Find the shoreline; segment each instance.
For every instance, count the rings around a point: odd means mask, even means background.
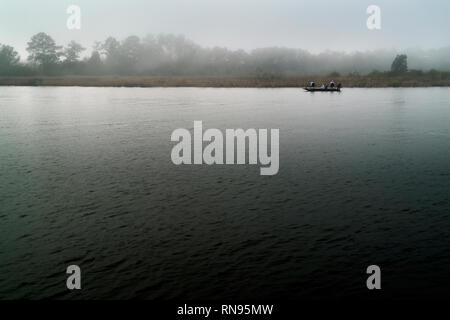
[[[86,76],[46,77],[0,77],[0,86],[46,86],[87,87],[139,87],[143,88],[158,87],[189,87],[222,88],[303,88],[310,81],[315,81],[317,85],[333,80],[337,83],[341,82],[344,88],[386,88],[409,87],[450,87],[450,78],[438,79],[434,79],[430,77],[400,76],[368,76],[348,76],[334,77],[330,76],[290,77],[193,77],[171,76]]]

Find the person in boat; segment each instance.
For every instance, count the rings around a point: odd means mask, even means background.
[[[314,88],[315,86],[315,82],[313,81],[310,82],[310,87]]]
[[[334,88],[335,86],[335,82],[332,80],[330,83],[330,88]]]
[[[339,89],[343,88],[342,87],[341,83],[338,83],[337,88]]]
[[[322,84],[321,89],[326,89],[326,88],[325,84]]]

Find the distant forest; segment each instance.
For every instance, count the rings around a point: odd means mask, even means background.
[[[249,52],[242,50],[231,50],[221,47],[205,48],[182,36],[162,34],[157,36],[149,35],[141,39],[136,36],[130,36],[120,41],[111,36],[102,42],[95,43],[93,50],[86,55],[86,48],[73,41],[65,46],[58,45],[51,36],[44,33],[38,33],[31,38],[27,45],[28,58],[23,61],[17,51],[10,46],[0,44],[0,76],[54,76],[75,75],[79,76],[124,75],[164,76],[244,76],[261,77],[327,75],[363,75],[373,73],[391,71],[392,63],[398,52],[389,50],[347,53],[327,51],[319,54],[311,54],[307,50],[278,47],[256,49]],[[450,71],[450,46],[445,48],[429,50],[415,49],[406,50],[409,71],[421,72]]]

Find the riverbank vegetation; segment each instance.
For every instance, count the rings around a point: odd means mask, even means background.
[[[326,52],[318,54],[313,54],[301,49],[279,48],[270,48],[256,49],[249,52],[242,50],[231,50],[224,48],[204,48],[181,36],[170,35],[148,36],[142,39],[133,35],[121,41],[111,37],[102,42],[95,43],[92,51],[88,52],[82,45],[72,41],[64,46],[58,45],[52,37],[44,33],[38,33],[31,38],[27,45],[28,56],[24,61],[15,49],[7,45],[0,45],[0,85],[124,86],[192,86],[225,87],[301,87],[313,79],[318,85],[333,80],[349,87],[449,86],[450,47],[425,51],[416,49],[400,55],[392,51],[357,52],[353,53]]]
[[[332,80],[342,83],[344,87],[418,87],[445,86],[450,86],[450,72],[431,71],[427,72],[415,71],[414,70],[402,75],[393,75],[390,73],[375,72],[368,75],[360,75],[356,74],[343,76],[334,74],[329,76],[281,77],[268,76],[256,77],[239,77],[173,76],[75,76],[58,77],[56,76],[50,77],[0,77],[0,86],[73,86],[96,87],[255,87],[266,88],[289,87],[304,87],[313,79],[317,84],[328,83]]]

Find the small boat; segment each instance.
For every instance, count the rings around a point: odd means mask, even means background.
[[[304,89],[309,92],[340,92],[341,90],[341,88],[336,88],[338,87],[333,88],[329,88],[311,87],[305,87]]]

